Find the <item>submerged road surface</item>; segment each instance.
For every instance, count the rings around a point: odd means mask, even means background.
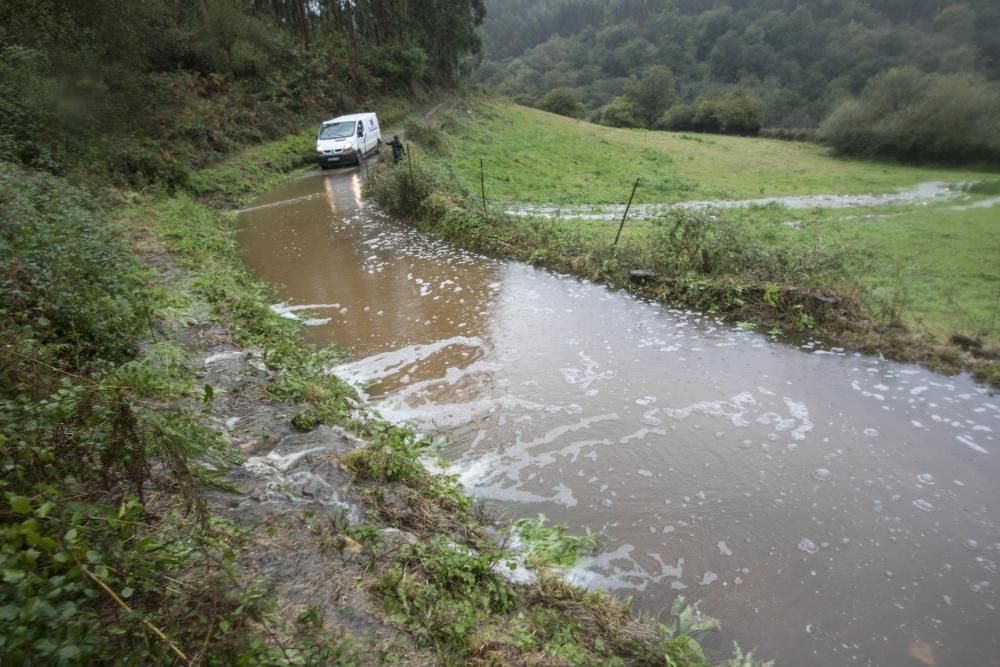
[[[240,240],[250,267],[280,290],[279,313],[305,321],[311,339],[354,348],[354,360],[336,370],[346,378],[367,384],[370,401],[384,416],[448,436],[452,443],[446,453],[468,491],[513,518],[543,513],[552,520],[607,533],[608,548],[568,573],[577,583],[635,597],[637,609],[657,615],[680,593],[723,621],[718,647],[733,639],[784,666],[1000,665],[1000,438],[1000,399],[965,377],[952,378],[807,342],[790,345],[722,324],[709,316],[659,307],[589,283],[515,263],[494,261],[427,239],[361,200],[361,173],[357,169],[305,176],[281,186],[241,215]]]

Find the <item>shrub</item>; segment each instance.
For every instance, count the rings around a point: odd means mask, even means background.
[[[613,127],[634,128],[643,127],[644,124],[641,119],[641,113],[634,103],[626,97],[622,96],[617,98],[603,108],[601,112],[600,124]]]
[[[695,129],[694,119],[695,113],[695,107],[681,103],[677,103],[666,110],[660,117],[654,126],[655,129],[677,131],[689,131]]]
[[[418,46],[395,43],[387,44],[366,49],[364,63],[367,68],[385,84],[401,86],[408,86],[413,82],[421,79],[427,74],[428,62],[427,54]]]
[[[133,337],[148,320],[148,305],[141,296],[144,286],[143,277],[120,228],[106,221],[107,212],[95,205],[93,195],[49,175],[29,172],[0,163],[0,246],[0,312],[8,325],[44,344],[74,345],[74,357],[124,358],[133,350]]]
[[[723,94],[703,97],[697,103],[692,121],[695,128],[701,131],[743,135],[757,135],[763,123],[764,109],[762,101],[741,87],[735,87]]]
[[[787,128],[776,127],[772,128],[762,128],[759,134],[760,137],[787,141],[812,142],[817,140],[817,130],[809,128]]]
[[[824,120],[819,130],[819,138],[837,153],[870,158],[887,158],[919,162],[933,161],[966,163],[978,161],[1000,163],[1000,85],[972,74],[926,74],[913,67],[899,67],[875,76],[867,84],[859,97],[845,100]]]
[[[577,92],[569,87],[559,87],[551,90],[535,101],[534,106],[545,111],[573,118],[583,118],[585,114],[585,109]]]
[[[404,129],[407,140],[418,144],[430,153],[439,154],[447,154],[450,149],[445,134],[439,130],[426,123],[414,120],[405,122]]]

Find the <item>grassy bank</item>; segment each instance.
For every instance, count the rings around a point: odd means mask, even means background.
[[[378,623],[407,641],[414,664],[634,664],[702,666],[708,664],[696,640],[715,623],[680,605],[668,624],[636,620],[622,603],[600,593],[587,593],[544,574],[531,586],[513,586],[494,567],[513,558],[485,535],[483,518],[450,478],[429,475],[419,462],[429,443],[405,428],[389,425],[359,409],[353,389],[324,372],[338,352],[303,345],[294,324],[271,313],[269,289],[252,277],[236,251],[232,218],[198,202],[236,202],[303,163],[292,140],[243,153],[233,162],[196,176],[191,194],[87,192],[54,178],[3,165],[0,176],[0,201],[6,222],[0,248],[5,286],[0,321],[3,331],[0,455],[5,471],[3,483],[0,615],[6,623],[0,653],[22,663],[103,664],[375,664],[392,658],[381,640],[356,641],[311,608],[302,611],[267,593],[269,584],[244,567],[260,530],[221,520],[203,500],[203,489],[222,486],[219,473],[240,460],[214,427],[213,390],[193,373],[202,365],[198,339],[218,325],[265,366],[264,395],[282,405],[299,431],[334,423],[368,443],[341,459],[362,499],[365,522],[356,526],[337,520],[314,530],[317,549],[357,548],[364,562],[349,573],[383,611]],[[381,536],[387,527],[414,535],[414,544],[387,545]],[[278,542],[286,538],[278,521],[267,528]]]
[[[302,636],[270,615],[274,606],[240,570],[234,558],[246,535],[239,528],[208,513],[198,490],[213,479],[208,464],[221,465],[231,457],[218,434],[199,420],[202,389],[196,384],[183,349],[168,336],[180,296],[169,291],[148,257],[137,256],[129,242],[130,230],[115,213],[123,203],[111,193],[83,191],[54,177],[0,164],[0,205],[4,221],[0,243],[4,285],[0,321],[4,343],[0,351],[0,460],[3,464],[0,563],[3,569],[0,612],[4,624],[0,654],[15,664],[167,664],[175,661],[226,664],[292,664],[304,656],[333,655],[337,647],[313,645],[309,629]],[[287,640],[280,644],[268,639],[280,632]]]
[[[414,134],[415,182],[405,173],[384,170],[375,195],[396,213],[414,218],[427,230],[476,249],[582,275],[668,303],[703,309],[769,331],[807,332],[858,349],[951,372],[968,369],[983,381],[999,382],[997,348],[1000,343],[1000,277],[995,270],[1000,253],[1000,223],[996,209],[974,206],[990,197],[998,176],[953,170],[928,170],[834,160],[813,146],[721,137],[699,137],[611,130],[508,105],[480,101],[470,103]],[[796,193],[877,192],[934,179],[957,182],[980,177],[980,184],[956,200],[845,209],[789,209],[776,204],[724,210],[669,210],[653,220],[629,220],[616,247],[617,221],[504,216],[499,204],[482,211],[477,154],[482,150],[493,159],[520,146],[515,161],[549,166],[532,168],[528,196],[487,171],[487,197],[496,200],[506,196],[571,203],[598,202],[618,191],[616,202],[625,203],[630,179],[641,174],[647,202],[706,197],[719,192],[750,197]],[[655,168],[673,170],[676,184],[698,179],[687,191],[650,192],[645,162],[633,158],[645,151],[660,151]],[[584,144],[596,150],[611,141],[615,148],[599,167],[596,157],[572,160],[566,148]],[[636,281],[630,271],[649,270],[655,275]],[[491,132],[489,146],[475,138]],[[655,142],[672,142],[668,151]],[[566,158],[549,164],[554,154]]]

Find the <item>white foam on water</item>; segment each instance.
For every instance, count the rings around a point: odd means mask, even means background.
[[[727,418],[735,427],[747,427],[750,423],[744,417],[747,413],[749,408],[756,405],[754,397],[748,392],[741,392],[728,400],[704,401],[685,407],[676,409],[664,409],[665,413],[676,420],[681,421],[686,419],[693,414],[702,414],[717,418]]]
[[[561,406],[544,404],[520,398],[512,394],[506,394],[495,398],[488,397],[461,403],[428,403],[412,406],[398,400],[397,395],[391,396],[383,402],[376,405],[376,410],[385,418],[395,423],[409,422],[421,430],[445,429],[458,427],[468,423],[481,416],[505,412],[529,412],[555,414],[575,414],[579,412],[578,405]]]
[[[814,426],[810,419],[808,410],[805,404],[801,402],[797,402],[788,397],[784,397],[784,401],[791,416],[799,421],[800,425],[792,431],[792,437],[797,440],[803,440],[807,434],[813,430]]]
[[[296,313],[302,311],[317,311],[331,309],[339,309],[341,304],[318,304],[296,305],[290,305],[286,303],[270,304],[270,310],[279,316],[283,318],[301,322],[307,322],[311,320],[302,320]],[[327,318],[326,322],[330,321]]]
[[[246,353],[242,351],[229,351],[225,352],[215,353],[206,357],[204,361],[205,368],[220,361],[232,359],[242,358],[246,356]]]
[[[629,589],[641,592],[645,590],[650,583],[657,583],[666,578],[680,579],[683,574],[684,559],[679,559],[675,565],[664,563],[661,557],[654,553],[646,554],[659,564],[659,572],[652,572],[641,566],[632,556],[634,549],[632,544],[622,544],[616,550],[581,559],[564,574],[563,578],[571,583],[588,588],[608,591]]]
[[[657,426],[662,424],[662,420],[658,419],[655,415],[659,412],[659,408],[655,408],[650,410],[643,413],[641,420],[643,423],[652,426]]]
[[[798,543],[797,548],[801,551],[808,554],[814,554],[819,551],[819,547],[810,538],[804,538]]]
[[[960,435],[955,437],[959,442],[965,445],[971,449],[982,454],[989,454],[989,451],[976,443],[976,442],[969,437],[965,435]]]
[[[346,381],[356,383],[362,383],[380,380],[400,371],[403,366],[425,359],[451,346],[462,346],[482,350],[486,345],[480,337],[456,336],[426,344],[417,344],[378,354],[334,367],[331,371]]]
[[[283,472],[287,470],[305,456],[312,454],[331,450],[332,446],[321,446],[286,454],[281,454],[273,450],[266,455],[266,461],[278,470]]]
[[[817,468],[812,474],[813,478],[819,481],[828,481],[832,478],[832,473],[828,469],[824,468]]]
[[[650,434],[663,436],[667,435],[667,431],[661,428],[653,428],[645,427],[624,436],[619,439],[619,444],[626,444],[632,441],[642,441]]]
[[[611,379],[615,377],[615,371],[596,372],[600,365],[582,351],[578,353],[583,366],[582,368],[563,368],[559,369],[566,382],[571,385],[578,385],[584,389],[589,389],[591,385],[599,381]]]

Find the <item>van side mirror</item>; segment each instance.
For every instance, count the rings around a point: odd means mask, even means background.
[[[364,134],[363,129],[359,127],[357,132],[357,136],[360,137],[364,136]]]

